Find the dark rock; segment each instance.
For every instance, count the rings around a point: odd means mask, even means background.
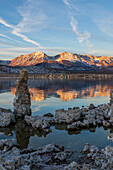
[[[91,103],[89,107],[90,110],[93,109],[97,108],[94,106],[95,105]]]
[[[49,117],[54,117],[53,114],[49,113],[45,114],[42,116]]]

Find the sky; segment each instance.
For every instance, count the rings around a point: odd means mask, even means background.
[[[113,56],[113,0],[51,0],[0,0],[0,59],[5,60],[10,60],[20,55],[22,55],[40,51],[52,56],[65,51],[67,52],[81,54],[88,54],[100,56],[100,55],[107,56]]]

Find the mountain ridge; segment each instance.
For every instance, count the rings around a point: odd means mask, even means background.
[[[65,52],[59,54],[54,56],[53,57],[49,56],[43,52],[36,52],[29,54],[25,55],[21,55],[13,59],[12,60],[10,64],[8,65],[11,66],[30,66],[37,65],[37,64],[45,62],[46,63],[53,63],[51,62],[59,63],[63,63],[63,61],[73,62],[71,63],[73,63],[78,61],[83,62],[87,64],[97,66],[102,66],[100,67],[104,66],[106,67],[113,64],[113,57],[101,56],[85,55],[76,54]]]

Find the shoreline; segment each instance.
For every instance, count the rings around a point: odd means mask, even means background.
[[[76,73],[63,73],[59,74],[61,73],[57,74],[37,74],[39,73],[35,74],[37,73],[33,74],[35,73],[28,74],[28,77],[31,79],[82,79],[97,80],[95,79],[102,80],[109,79],[113,79],[113,73],[111,72],[112,73],[108,72],[104,73],[100,72],[98,73],[90,72],[86,73],[84,72],[78,73],[78,72]],[[8,73],[10,74],[6,73],[0,73],[0,78],[17,78],[19,77],[19,73]]]

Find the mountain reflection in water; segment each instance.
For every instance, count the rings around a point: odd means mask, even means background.
[[[76,91],[78,90],[72,90],[68,88],[69,89],[64,88],[66,89],[61,89],[57,90],[47,89],[41,90],[37,88],[29,88],[30,95],[31,99],[32,100],[40,102],[44,100],[50,96],[51,96],[55,95],[53,96],[60,98],[62,102],[65,101],[70,101],[72,99],[83,98],[90,97],[105,96],[109,96],[110,92],[111,88],[112,90],[112,86],[110,87],[107,85],[106,85],[102,87],[101,85],[97,85],[96,87],[92,87],[87,89]],[[15,95],[16,89],[15,87],[10,87],[10,89],[13,95]]]
[[[73,80],[66,80],[68,81],[63,80],[58,82],[57,80],[52,82],[50,80],[46,80],[45,83],[45,88],[42,79],[42,85],[40,80],[34,81],[36,80],[31,80],[33,81],[29,81],[29,93],[30,91],[31,100],[37,101],[40,102],[52,96],[57,97],[55,98],[60,98],[62,102],[65,101],[69,101],[73,99],[82,98],[94,97],[103,96],[109,96],[110,92],[113,88],[113,83],[112,81],[108,82],[104,81],[83,81],[85,80],[80,81],[80,80],[77,82]],[[15,95],[16,89],[16,87],[14,86],[10,86],[9,88],[12,94]]]
[[[93,103],[96,105],[109,102],[109,98],[110,92],[113,88],[113,80],[82,80],[78,79],[74,80],[66,80],[56,79],[52,80],[48,79],[34,79],[36,80],[29,79],[28,84],[31,98],[32,102],[32,114],[35,115],[42,115],[49,112],[54,113],[55,110],[63,108],[66,109],[70,107],[73,107],[80,106],[78,107],[87,106],[91,103]],[[0,79],[0,101],[1,107],[9,108],[13,110],[13,105],[12,105],[14,97],[16,90],[15,83],[16,79],[7,79],[4,78]]]

